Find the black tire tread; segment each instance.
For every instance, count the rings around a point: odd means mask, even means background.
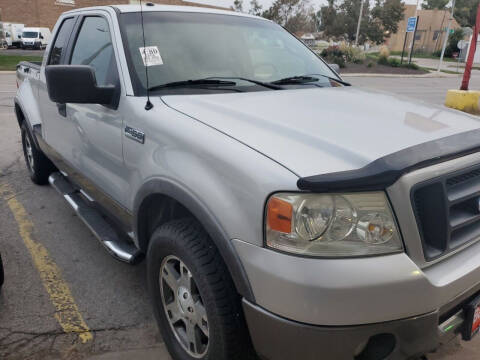
[[[152,239],[161,238],[175,239],[188,249],[196,261],[199,270],[206,279],[213,294],[217,315],[221,320],[222,334],[225,353],[225,359],[237,360],[256,359],[251,345],[241,306],[241,300],[236,290],[227,268],[218,250],[196,219],[187,218],[172,221],[161,226],[152,234]],[[150,241],[150,247],[154,245],[154,241]]]
[[[55,171],[55,167],[53,164],[43,153],[36,145],[33,139],[33,137],[26,123],[24,121],[21,126],[22,136],[22,143],[23,143],[23,137],[28,135],[33,151],[34,163],[34,167],[33,171],[29,171],[31,179],[35,184],[40,185],[44,185],[48,184],[48,179],[51,173]],[[25,157],[25,161],[27,161],[26,156]],[[23,148],[24,150],[24,145],[22,144]],[[28,169],[28,163],[27,166]]]

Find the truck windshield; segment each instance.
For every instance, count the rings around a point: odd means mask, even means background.
[[[25,38],[37,38],[38,36],[38,32],[23,32],[22,37]]]
[[[311,74],[319,74],[317,81],[325,86],[330,86],[329,78],[339,78],[331,69],[299,40],[279,26],[269,21],[254,18],[217,14],[178,12],[144,12],[146,53],[142,57],[143,44],[140,13],[125,13],[121,15],[121,23],[123,38],[131,75],[136,95],[144,96],[146,92],[145,56],[148,64],[149,88],[172,92],[172,88],[161,86],[174,82],[212,78],[232,79],[246,88],[250,87],[265,90],[272,90],[267,87],[260,87],[253,82],[243,81],[239,79],[250,79],[257,82],[270,83],[283,79]]]

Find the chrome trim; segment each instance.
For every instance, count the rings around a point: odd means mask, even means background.
[[[109,252],[110,252],[120,259],[121,260],[130,263],[134,257],[134,254],[131,254],[127,252],[122,249],[115,243],[111,241],[102,241],[102,243]]]
[[[90,196],[82,189],[80,189],[80,193],[90,202],[94,202],[94,199]]]
[[[426,261],[424,256],[420,234],[410,199],[410,195],[412,187],[421,182],[456,171],[465,169],[471,166],[480,164],[480,153],[475,153],[414,171],[403,176],[391,186],[386,189],[399,224],[406,251],[409,256],[419,267],[424,268],[443,260],[474,244],[476,241],[470,242],[462,246],[439,258],[430,261]]]
[[[77,203],[72,199],[70,195],[64,195],[65,200],[66,200],[75,211],[78,211],[78,207],[79,208]]]

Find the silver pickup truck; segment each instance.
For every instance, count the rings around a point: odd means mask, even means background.
[[[27,165],[33,183],[53,185],[114,257],[134,265],[146,256],[149,289],[156,320],[173,359],[246,359],[257,355],[267,359],[403,359],[421,356],[459,334],[467,341],[477,332],[480,322],[480,127],[479,118],[378,92],[363,91],[350,86],[326,63],[280,26],[262,18],[225,11],[147,4],[141,13],[139,5],[86,8],[67,12],[60,17],[42,64],[22,63],[18,66],[18,93],[14,101]]]

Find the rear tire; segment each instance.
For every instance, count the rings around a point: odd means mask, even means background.
[[[26,164],[30,175],[31,180],[36,184],[40,185],[44,185],[48,183],[48,178],[53,171],[55,170],[55,166],[53,164],[43,153],[36,145],[30,132],[25,122],[23,122],[21,126],[22,145]]]
[[[209,237],[199,224],[194,219],[182,219],[170,222],[159,227],[154,233],[151,238],[147,255],[147,271],[149,291],[158,325],[170,354],[174,360],[191,360],[195,359],[214,360],[256,359],[248,333],[241,306],[240,298],[221,256]]]

